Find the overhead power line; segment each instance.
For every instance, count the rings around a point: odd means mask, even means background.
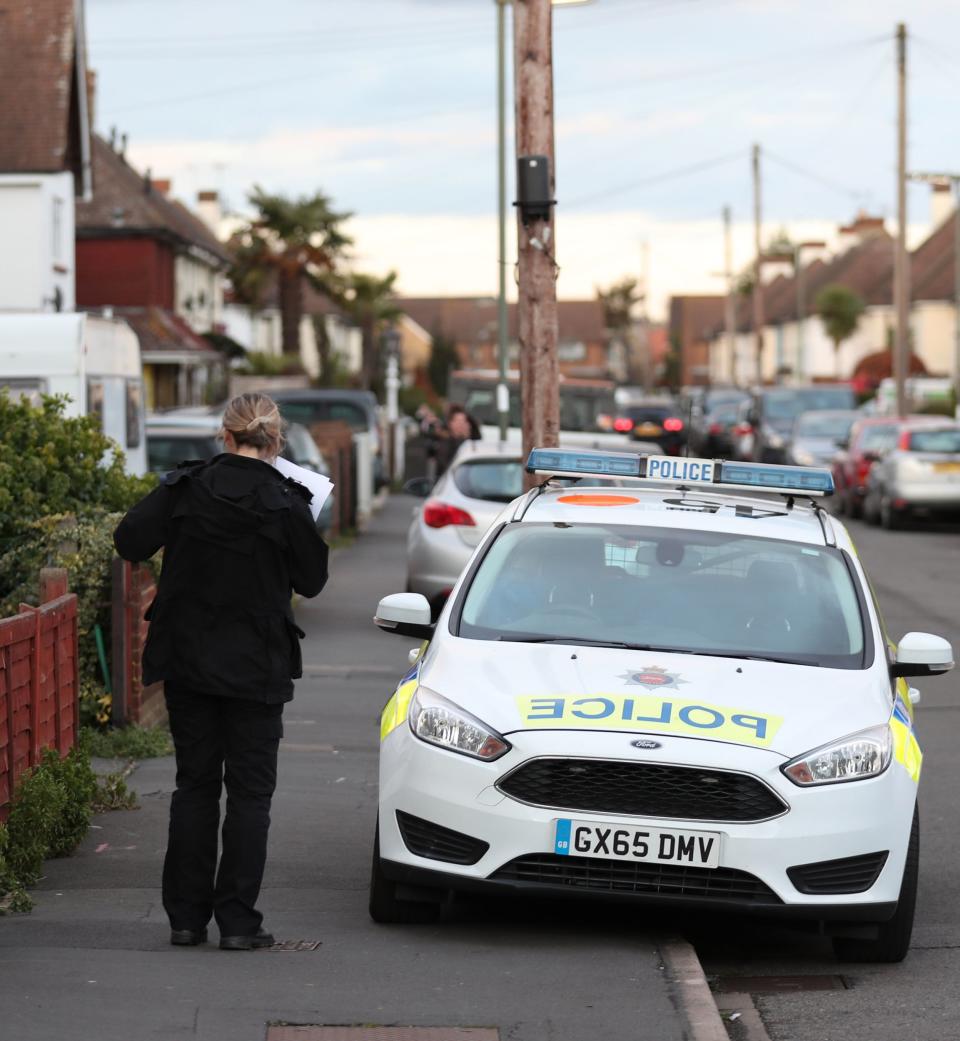
[[[870,193],[860,189],[856,189],[833,180],[770,151],[765,146],[763,153],[765,158],[771,160],[782,167],[794,173],[807,178],[835,191],[861,201],[867,198]]]
[[[697,163],[675,168],[652,176],[577,198],[562,205],[565,210],[579,207],[597,201],[645,187],[687,176],[717,167],[735,160],[742,160],[745,156],[743,149],[738,151]]]

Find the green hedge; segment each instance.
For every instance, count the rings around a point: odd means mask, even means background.
[[[33,905],[25,889],[39,881],[44,860],[50,857],[63,857],[73,851],[87,832],[98,787],[87,750],[79,745],[63,758],[53,749],[43,750],[41,763],[24,774],[19,781],[7,822],[0,826],[0,907],[15,911],[28,910]]]

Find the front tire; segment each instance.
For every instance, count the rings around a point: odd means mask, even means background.
[[[398,884],[384,875],[379,848],[379,820],[377,820],[373,853],[369,894],[369,913],[373,921],[382,924],[423,924],[436,922],[440,916],[441,906],[440,893],[436,900],[405,900],[398,897]]]
[[[833,947],[838,960],[845,962],[893,963],[902,961],[908,953],[914,920],[919,868],[919,810],[915,806],[903,876],[896,911],[890,920],[879,925],[877,938],[870,940],[838,937],[833,939]]]

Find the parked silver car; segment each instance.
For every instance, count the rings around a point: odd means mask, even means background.
[[[884,454],[870,469],[863,514],[868,523],[879,523],[886,528],[899,528],[908,517],[917,514],[960,513],[960,424],[945,419],[942,423],[907,423],[899,428],[896,445]]]
[[[523,480],[520,445],[516,443],[469,441],[462,445],[448,468],[431,489],[422,479],[408,483],[408,490],[428,495],[425,502],[415,509],[407,540],[407,591],[424,594],[436,615],[480,540],[506,504],[522,493]]]
[[[855,410],[813,410],[801,413],[797,418],[785,450],[786,462],[791,465],[810,466],[830,466],[841,441],[846,441],[852,425],[860,416]]]

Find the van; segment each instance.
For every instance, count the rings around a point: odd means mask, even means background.
[[[0,387],[6,387],[10,393],[38,403],[43,395],[65,395],[68,399],[65,416],[97,415],[102,431],[124,451],[126,472],[142,476],[147,468],[144,422],[145,412],[139,338],[125,321],[82,313],[61,314],[0,314]]]

